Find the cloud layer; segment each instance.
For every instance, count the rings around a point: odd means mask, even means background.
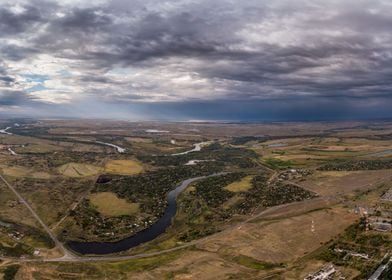
[[[355,115],[367,117],[391,117],[388,106],[392,107],[392,40],[390,11],[392,7],[391,1],[338,0],[318,1],[303,0],[193,1],[189,0],[173,1],[130,1],[120,0],[82,1],[75,0],[57,1],[31,0],[4,1],[0,0],[0,112],[43,115],[100,116],[97,109],[106,116],[139,117],[151,116],[151,112],[163,111],[176,118],[177,112],[182,118],[203,116],[203,108],[219,108],[208,118],[246,118],[250,114],[252,119],[293,118],[298,115],[308,118],[332,115],[339,109],[339,115]],[[269,116],[270,106],[275,108]],[[232,117],[228,108],[236,114]],[[321,113],[313,108],[319,106]],[[180,108],[188,108],[188,113]]]

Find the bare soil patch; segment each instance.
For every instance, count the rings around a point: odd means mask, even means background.
[[[315,173],[305,181],[300,183],[305,187],[322,195],[327,196],[341,194],[348,194],[358,190],[364,190],[376,187],[379,184],[391,178],[392,175],[390,170],[375,170],[373,171],[318,171]]]
[[[324,242],[326,242],[344,230],[347,226],[356,221],[358,217],[347,210],[339,207],[310,212],[302,215],[271,221],[261,221],[257,223],[249,223],[239,227],[234,230],[226,232],[215,237],[213,236],[199,246],[204,249],[213,251],[222,250],[251,257],[258,260],[274,263],[288,262],[293,261],[301,257],[305,254],[315,250]],[[314,228],[312,231],[312,224]]]

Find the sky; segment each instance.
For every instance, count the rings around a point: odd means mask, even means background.
[[[392,118],[392,1],[386,0],[295,0],[178,0],[174,1],[154,0],[60,0],[0,0],[0,117],[12,116],[86,118],[114,118],[134,120],[160,119],[165,120],[228,120],[251,121],[313,120],[340,120]]]

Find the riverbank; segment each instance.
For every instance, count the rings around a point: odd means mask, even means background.
[[[190,153],[195,152],[201,151],[202,147],[209,145],[211,142],[207,141],[209,142],[202,142],[194,144],[194,148],[190,150],[184,152],[172,154],[172,156],[185,155]]]
[[[67,247],[73,251],[82,255],[91,254],[99,255],[116,253],[130,249],[139,245],[153,240],[165,232],[168,227],[172,224],[172,220],[177,211],[177,204],[176,200],[179,194],[184,190],[192,183],[196,181],[225,174],[226,173],[218,173],[210,175],[196,177],[185,180],[173,190],[168,193],[167,198],[167,206],[163,215],[160,219],[149,227],[139,232],[132,236],[116,242],[87,242],[71,241],[67,243]]]
[[[100,141],[96,141],[96,143],[97,143],[108,146],[115,148],[119,153],[123,153],[127,150],[126,149],[118,146],[114,144],[104,142]]]

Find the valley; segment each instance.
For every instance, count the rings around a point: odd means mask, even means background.
[[[387,255],[390,259],[392,217],[390,200],[382,199],[392,186],[392,158],[389,152],[392,147],[392,122],[363,123],[355,122],[238,124],[224,123],[118,122],[102,120],[46,120],[18,119],[2,121],[0,139],[0,275],[14,274],[15,279],[103,279],[197,279],[302,279],[327,265],[333,265],[337,276],[347,279],[362,279],[371,275]],[[348,253],[368,254],[367,259],[354,257]]]

